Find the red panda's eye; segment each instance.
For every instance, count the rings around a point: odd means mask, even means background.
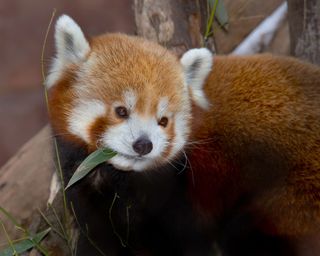
[[[124,107],[122,106],[118,106],[120,107],[117,107],[116,106],[115,111],[118,116],[118,117],[123,118],[128,118],[129,116],[128,110]]]
[[[162,117],[158,122],[159,125],[165,127],[167,126],[168,122],[168,118],[166,117]]]

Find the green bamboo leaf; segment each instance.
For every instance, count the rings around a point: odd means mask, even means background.
[[[45,230],[36,234],[32,237],[29,237],[19,242],[13,244],[13,248],[9,247],[4,250],[0,252],[0,256],[10,256],[14,255],[14,251],[15,249],[16,253],[20,254],[29,250],[33,248],[43,240],[46,235],[50,232],[51,228],[49,228]]]
[[[215,17],[218,22],[222,28],[228,30],[228,27],[229,19],[227,11],[225,7],[224,2],[223,0],[218,0],[217,7],[216,5]],[[214,4],[215,0],[208,0],[210,5],[211,10],[214,6]]]
[[[98,165],[110,159],[116,155],[116,152],[112,151],[111,149],[105,148],[100,148],[95,151],[88,156],[80,165],[75,172],[68,183],[68,184],[65,189],[67,189],[75,183],[83,178],[94,168]]]
[[[227,30],[228,28],[229,19],[228,14],[223,1],[221,0],[219,0],[217,7],[216,14],[216,18],[221,27],[222,27]]]

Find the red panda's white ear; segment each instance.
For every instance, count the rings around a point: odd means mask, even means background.
[[[73,19],[66,15],[62,15],[57,21],[55,31],[55,39],[57,54],[57,58],[58,58],[66,62],[77,62],[82,60],[86,55],[89,52],[90,48],[89,44],[84,35],[80,27]]]
[[[46,85],[49,87],[55,83],[59,78],[64,68],[69,64],[81,62],[85,58],[87,54],[90,50],[90,46],[83,33],[79,26],[73,19],[66,15],[63,15],[56,21],[55,32],[56,57],[53,61],[49,76],[47,78]]]
[[[191,88],[193,100],[194,100],[196,104],[205,109],[209,108],[210,104],[207,99],[204,93],[203,88],[206,79],[211,70],[213,62],[213,58],[212,54],[208,49],[204,48],[197,49],[192,49],[186,52],[182,57],[180,61],[182,65],[186,84]]]

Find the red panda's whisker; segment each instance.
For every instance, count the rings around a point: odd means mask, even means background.
[[[170,165],[175,169],[178,171],[181,171],[175,166],[174,165],[169,159],[166,159],[166,162]]]
[[[183,165],[181,162],[176,161],[173,159],[168,159],[164,157],[161,157],[162,160],[165,160],[163,161],[169,164],[177,170],[180,172],[178,174],[182,173],[185,169],[187,165],[187,163],[186,161]],[[173,164],[177,164],[183,166],[183,170],[180,170]]]
[[[182,152],[184,154],[185,158],[185,162],[183,168],[178,174],[178,175],[184,172],[186,169],[188,165],[189,160],[188,159],[187,155],[183,149]]]
[[[216,139],[205,139],[201,140],[197,140],[189,141],[185,144],[191,145],[198,144],[198,145],[202,145],[217,141]]]
[[[129,124],[128,128],[129,126],[130,133],[133,139],[134,139],[134,137],[131,126]]]

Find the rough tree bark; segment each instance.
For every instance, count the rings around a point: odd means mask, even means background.
[[[37,213],[37,209],[39,208],[43,209],[49,196],[49,187],[54,168],[51,146],[51,140],[52,140],[49,127],[46,126],[34,137],[21,148],[0,170],[0,206],[4,208],[20,221],[21,221],[28,225],[30,221],[30,217]],[[21,232],[17,233],[17,230],[9,219],[4,217],[0,214],[0,218],[4,223],[13,240],[21,236]],[[0,234],[0,244],[6,244],[6,239],[1,229]]]
[[[213,41],[211,37],[207,42],[204,42],[203,37],[206,26],[206,22],[208,15],[207,0],[183,0],[177,1],[165,0],[161,1],[151,0],[135,0],[134,3],[135,21],[136,21],[137,34],[150,40],[155,41],[175,52],[179,55],[191,48],[199,47],[204,45],[214,51]]]
[[[320,65],[320,0],[287,0],[288,4],[289,29],[290,33],[291,49],[291,55],[318,65]],[[297,255],[309,256],[318,255],[320,250],[320,234],[307,239],[304,241],[300,241],[299,246],[297,249]]]
[[[320,0],[288,0],[289,20],[290,33],[291,43],[291,54],[299,58],[307,60],[315,64],[320,65]]]

